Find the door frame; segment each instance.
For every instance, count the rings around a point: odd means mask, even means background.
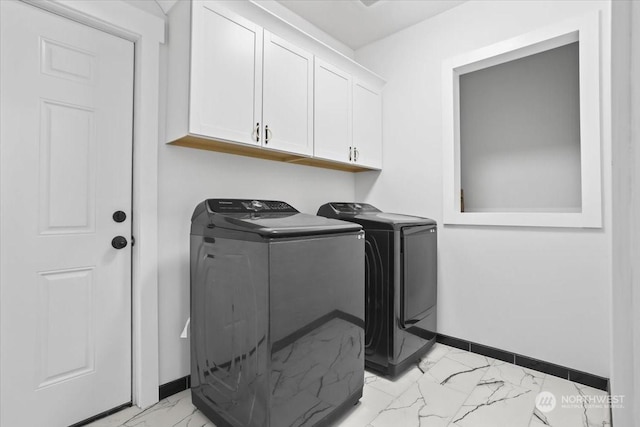
[[[158,187],[159,99],[160,44],[164,43],[165,23],[162,18],[147,13],[120,0],[106,2],[67,0],[19,0],[40,8],[130,41],[134,43],[133,162],[132,233],[136,240],[132,250],[132,402],[141,408],[145,408],[158,402],[159,385],[158,318],[158,220],[157,215]]]

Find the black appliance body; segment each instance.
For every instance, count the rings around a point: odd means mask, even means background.
[[[436,341],[437,294],[437,224],[433,219],[382,212],[369,204],[334,202],[320,206],[317,215],[349,221],[362,225],[365,232],[365,361],[367,368],[391,376],[395,376],[424,355]]]
[[[193,404],[218,426],[242,426],[269,427],[329,425],[339,414],[357,403],[362,394],[364,371],[364,235],[359,225],[300,213],[285,202],[230,199],[209,199],[199,204],[194,211],[191,228],[191,381]]]

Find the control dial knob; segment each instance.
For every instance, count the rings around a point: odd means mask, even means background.
[[[251,200],[250,207],[251,209],[257,211],[263,209],[264,207],[263,203],[259,201],[255,200],[253,200],[252,202]]]

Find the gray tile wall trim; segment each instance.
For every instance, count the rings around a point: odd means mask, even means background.
[[[437,342],[453,347],[490,357],[520,366],[529,368],[598,389],[609,392],[609,379],[592,374],[580,371],[510,352],[442,334],[437,334]],[[190,376],[185,376],[160,386],[159,389],[159,398],[160,400],[190,388]]]
[[[441,334],[437,334],[437,342],[457,348],[490,357],[524,367],[533,369],[548,374],[605,391],[609,391],[609,379],[592,374],[576,370],[525,356],[518,354],[453,337]]]
[[[171,396],[189,388],[190,388],[190,376],[185,376],[159,386],[159,400],[163,400],[167,397]]]
[[[77,423],[68,427],[79,427],[87,425],[96,421],[100,419],[108,417],[110,415],[114,414],[132,406],[132,402],[129,402],[111,409],[102,413],[98,414],[87,419]]]

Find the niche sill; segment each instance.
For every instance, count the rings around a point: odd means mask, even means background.
[[[471,225],[494,226],[541,227],[586,228],[601,228],[601,218],[597,215],[589,215],[582,212],[458,212],[447,215],[444,221],[444,225]]]

